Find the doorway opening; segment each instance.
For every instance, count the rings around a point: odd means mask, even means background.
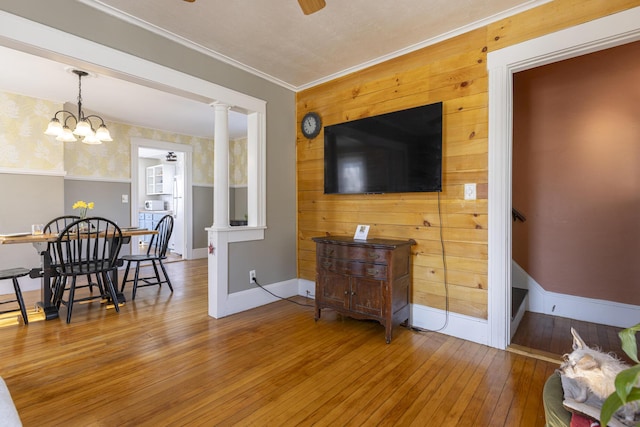
[[[152,229],[159,219],[168,213],[174,217],[174,226],[169,245],[169,252],[171,259],[191,259],[193,247],[191,236],[192,225],[191,202],[191,169],[192,147],[187,145],[132,137],[131,152],[131,211],[132,225]],[[145,251],[147,241],[142,237],[132,241],[132,253],[141,253]]]
[[[640,27],[636,24],[640,18],[640,8],[634,8],[521,43],[488,54],[489,89],[489,218],[488,257],[490,261],[488,273],[489,281],[488,311],[489,315],[489,346],[504,349],[509,345],[511,336],[512,258],[512,214],[512,182],[513,74],[525,70],[631,42],[640,39]]]

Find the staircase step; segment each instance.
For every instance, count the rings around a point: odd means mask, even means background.
[[[511,305],[512,309],[511,316],[511,320],[514,319],[528,292],[528,290],[514,287],[512,287],[512,301]]]

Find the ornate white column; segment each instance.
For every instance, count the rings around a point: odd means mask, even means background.
[[[215,110],[214,151],[214,181],[213,228],[220,229],[230,227],[229,214],[229,141],[228,116],[229,106],[222,103],[215,103],[213,106]]]
[[[229,180],[228,176],[229,164],[229,156],[228,105],[216,102],[213,106],[215,111],[214,148],[214,186],[213,209],[213,226],[207,229],[208,233],[208,314],[215,318],[225,317],[224,309],[228,296],[228,243],[230,226],[229,217]]]

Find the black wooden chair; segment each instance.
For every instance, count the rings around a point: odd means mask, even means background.
[[[74,215],[66,215],[58,217],[51,220],[45,225],[43,230],[45,234],[58,234],[66,228],[71,223],[80,219],[80,216]],[[60,282],[60,278],[56,273],[56,267],[58,263],[57,258],[57,254],[55,248],[55,242],[48,243],[48,251],[51,258],[51,265],[53,281],[51,285],[53,295],[56,291],[56,287]],[[77,286],[76,289],[81,288],[88,287],[92,293],[94,286],[98,287],[101,295],[104,295],[104,290],[98,281],[93,281],[90,275],[86,275],[87,284]]]
[[[12,281],[15,295],[15,299],[11,299],[0,301],[0,305],[12,303],[17,303],[21,312],[23,318],[24,324],[28,324],[28,318],[26,309],[18,279],[30,274],[30,270],[25,268],[12,268],[8,269],[0,270],[0,281],[11,279]],[[0,313],[5,313],[16,310],[13,310],[6,310],[0,311]]]
[[[67,323],[70,323],[74,303],[82,301],[88,301],[105,297],[110,298],[117,312],[119,312],[119,308],[116,290],[116,285],[113,280],[116,274],[118,257],[122,241],[122,231],[114,222],[104,218],[92,217],[73,221],[59,233],[55,245],[58,265],[56,267],[57,273],[60,277],[60,283],[56,287],[53,301],[58,307],[62,304],[67,306]],[[95,277],[99,286],[107,291],[106,295],[93,294],[79,298],[75,297],[77,278],[90,275]],[[68,292],[68,298],[64,299],[64,292]]]
[[[159,222],[155,229],[159,233],[152,235],[146,254],[126,255],[120,259],[127,263],[124,276],[122,281],[121,292],[123,292],[127,282],[133,283],[132,297],[134,301],[138,287],[142,287],[156,285],[161,286],[165,282],[173,293],[173,288],[162,261],[167,258],[166,257],[169,242],[173,228],[173,217],[170,215],[165,215]],[[150,261],[154,270],[154,276],[140,277],[140,263]],[[135,273],[133,279],[128,279],[131,263],[135,263]],[[161,269],[163,278],[161,277],[158,265]]]

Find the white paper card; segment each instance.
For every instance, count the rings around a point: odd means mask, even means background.
[[[358,225],[354,236],[354,240],[366,240],[369,230],[370,226],[368,225]]]

